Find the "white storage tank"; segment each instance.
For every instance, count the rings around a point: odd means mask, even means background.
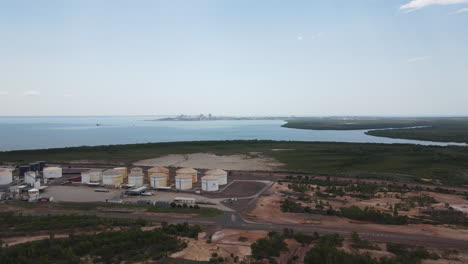
[[[90,183],[98,183],[102,182],[102,176],[103,170],[101,169],[92,169],[88,171],[89,175],[89,179]]]
[[[213,176],[217,177],[219,186],[220,185],[224,185],[227,184],[227,172],[221,169],[212,169],[214,170],[209,170],[205,172],[205,175],[209,176]]]
[[[168,178],[164,175],[155,175],[155,174],[150,177],[150,184],[152,188],[168,187],[167,186]]]
[[[169,169],[168,169],[164,167],[153,167],[148,170],[148,176],[149,180],[151,180],[151,176],[165,176],[167,179],[168,181],[169,177]]]
[[[192,168],[182,168],[176,171],[176,173],[177,176],[190,176],[192,179],[192,183],[196,183],[198,180],[198,175],[197,177],[198,171]]]
[[[123,181],[123,176],[122,171],[113,169],[108,169],[110,170],[105,170],[102,175],[103,175],[103,182],[102,180],[103,185],[118,187],[122,185]]]
[[[201,184],[202,186],[202,190],[210,192],[211,191],[218,191],[219,189],[218,178],[215,176],[205,176],[201,178],[202,182]]]
[[[46,167],[45,169],[44,167],[43,174],[44,178],[49,179],[61,178],[62,176],[62,168],[58,167]]]
[[[24,175],[24,179],[25,183],[31,186],[34,186],[34,184],[36,181],[36,176],[37,178],[36,172],[32,171],[26,171]]]
[[[143,186],[144,175],[143,172],[139,171],[131,171],[131,172],[128,176],[128,184],[130,185],[134,185],[135,187],[139,187]]]
[[[88,171],[83,171],[85,172],[81,172],[81,183],[85,184],[89,184],[90,182],[90,172]]]
[[[178,175],[175,177],[175,181],[176,189],[183,190],[187,190],[192,188],[192,183],[193,179],[192,175]]]
[[[114,170],[117,170],[122,172],[123,180],[126,180],[128,177],[128,172],[126,167],[116,167],[118,168],[114,168]]]
[[[131,169],[130,168],[130,173],[134,172],[139,173],[143,173],[143,169],[139,167],[135,167]]]
[[[2,168],[0,171],[0,185],[5,185],[10,184],[13,180],[13,170],[8,168]]]

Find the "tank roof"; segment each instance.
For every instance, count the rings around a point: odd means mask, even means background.
[[[224,170],[220,169],[211,169],[213,170],[209,170],[204,173],[206,174],[224,174],[228,173]]]
[[[205,180],[216,180],[217,182],[218,178],[215,176],[208,175],[210,176],[204,176],[200,179]]]
[[[144,176],[144,173],[139,171],[133,171],[127,176],[131,177],[129,176]]]
[[[105,170],[101,169],[91,169],[87,171],[90,172],[101,172],[101,173]]]
[[[154,168],[150,168],[148,171],[148,172],[163,173],[169,173],[169,169],[164,167],[152,167]]]
[[[196,170],[192,168],[182,168],[178,170],[177,169],[176,173],[197,173],[197,170]]]
[[[107,169],[109,170],[105,170],[103,173],[103,174],[110,175],[117,175],[121,174],[121,172],[117,170],[113,169]]]
[[[59,167],[45,167],[47,168],[42,169],[46,171],[53,170],[59,170],[60,169],[61,170],[63,168]]]
[[[188,175],[178,175],[174,178],[179,179],[192,179],[192,176]]]

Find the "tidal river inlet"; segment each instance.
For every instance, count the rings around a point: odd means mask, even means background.
[[[315,141],[339,142],[374,143],[399,143],[429,145],[461,145],[461,144],[387,138],[370,136],[365,134],[366,130],[337,131],[333,130],[309,130],[293,129],[281,127],[285,122],[280,120],[232,120],[210,121],[144,121],[155,118],[155,116],[126,116],[124,117],[0,117],[0,151],[32,149],[58,148],[63,147],[126,144],[159,142],[218,140],[254,140]]]

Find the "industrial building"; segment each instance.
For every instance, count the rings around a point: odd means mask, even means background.
[[[201,179],[202,190],[205,191],[211,192],[212,191],[217,191],[219,190],[219,186],[218,179],[216,176],[203,176]]]
[[[97,184],[102,182],[102,174],[103,170],[101,169],[90,169],[92,170],[85,171],[81,173],[81,182],[84,184]]]
[[[116,187],[120,187],[122,185],[123,181],[123,174],[122,170],[110,169],[108,170],[103,171],[102,176],[102,184],[104,185]]]
[[[205,175],[208,176],[213,176],[217,178],[218,179],[218,183],[219,185],[223,185],[227,184],[227,172],[221,169],[212,169],[214,170],[209,170],[205,172]]]
[[[133,185],[135,187],[139,187],[143,186],[144,176],[144,174],[141,169],[139,170],[133,170],[133,168],[128,176],[128,183],[129,185]]]
[[[181,190],[187,190],[192,188],[192,185],[193,179],[192,175],[178,175],[175,177],[175,181],[176,189]]]
[[[0,171],[0,185],[5,185],[10,184],[13,180],[13,170],[9,168],[1,168]]]
[[[176,173],[177,176],[190,176],[192,179],[192,183],[196,183],[198,180],[198,171],[192,168],[182,168],[176,171]]]
[[[32,171],[27,171],[26,173],[25,171],[24,178],[24,182],[29,185],[32,186],[34,186],[35,183],[37,178],[36,172]]]
[[[43,169],[43,175],[45,179],[52,179],[61,178],[62,176],[62,168],[58,167],[47,167]]]

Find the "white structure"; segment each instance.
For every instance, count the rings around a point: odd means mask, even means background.
[[[219,189],[218,178],[215,176],[205,176],[201,178],[202,183],[201,183],[203,192],[204,191],[209,191],[207,192],[214,191],[218,191]]]
[[[27,171],[26,173],[25,171],[24,179],[25,183],[31,186],[34,186],[34,184],[36,181],[36,173],[33,171]]]
[[[134,187],[139,187],[143,186],[144,175],[142,171],[134,171],[132,170],[130,174],[128,176],[128,184],[131,185],[136,186]]]
[[[190,168],[182,168],[176,171],[176,173],[177,176],[190,176],[192,179],[192,183],[196,183],[198,180],[198,176],[197,178],[198,171],[194,169]]]
[[[192,183],[193,179],[192,175],[179,175],[175,177],[175,181],[176,189],[183,190],[187,190],[192,188]]]
[[[35,188],[28,190],[29,200],[27,201],[31,202],[36,201],[39,197],[39,190]]]
[[[152,188],[168,187],[167,186],[167,180],[168,180],[166,176],[164,175],[154,175],[150,176],[150,184]]]
[[[126,167],[118,167],[113,169],[116,170],[121,171],[123,179],[125,179],[125,181],[128,177],[128,172]]]
[[[153,167],[148,170],[148,178],[151,179],[151,176],[165,176],[168,180],[169,178],[169,169],[168,169],[164,167]]]
[[[0,185],[4,185],[9,184],[13,181],[13,176],[12,169],[4,168],[3,167],[0,171]]]
[[[209,170],[205,172],[205,175],[209,176],[213,176],[217,177],[219,186],[220,185],[224,185],[227,184],[227,172],[221,169],[212,169],[214,170]]]
[[[33,187],[37,189],[39,189],[41,186],[39,179],[38,181],[34,182]]]
[[[118,187],[122,185],[123,181],[123,174],[121,170],[109,169],[110,170],[106,170],[102,173],[103,179],[102,183],[105,185],[109,186]]]
[[[180,204],[184,203],[189,204],[194,204],[196,203],[196,199],[195,198],[179,197],[175,197],[174,200],[175,203]]]
[[[62,176],[62,168],[58,167],[46,167],[48,168],[44,168],[43,173],[44,178],[49,179],[61,178]]]
[[[102,180],[102,174],[103,170],[99,169],[90,169],[92,170],[85,171],[81,173],[81,182],[84,184],[96,183],[100,183]]]

